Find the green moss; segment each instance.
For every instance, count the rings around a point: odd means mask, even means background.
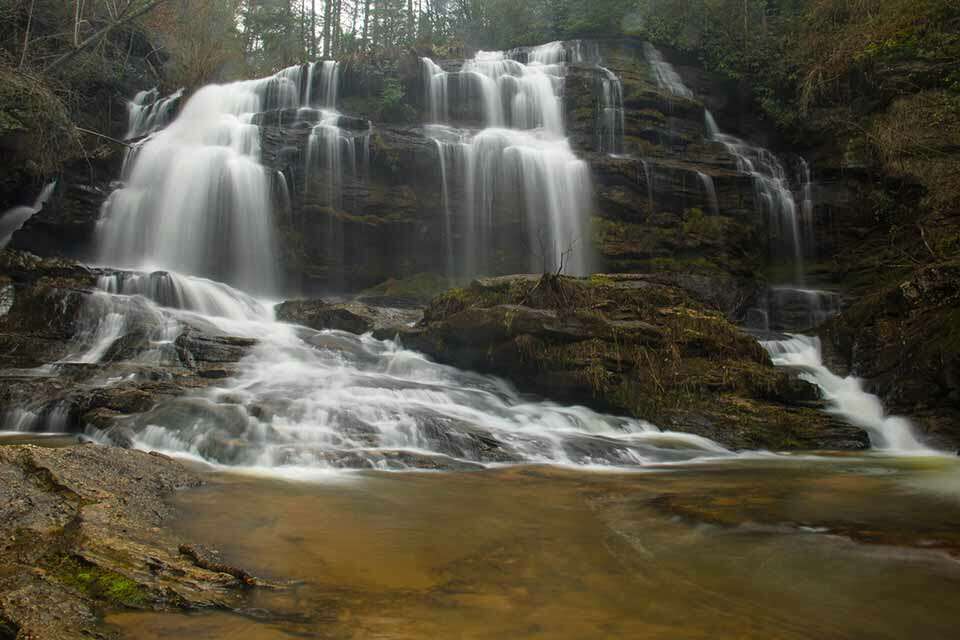
[[[115,572],[102,569],[75,556],[70,556],[61,559],[55,570],[55,575],[60,581],[93,599],[104,602],[109,605],[137,608],[146,605],[151,598],[149,593],[135,581]]]
[[[361,296],[372,297],[387,297],[402,298],[426,302],[445,290],[449,287],[450,281],[446,277],[432,273],[419,273],[406,278],[398,279],[392,278],[361,292]]]
[[[610,276],[603,274],[594,274],[590,276],[590,280],[591,284],[602,286],[611,286],[614,284],[614,280]]]

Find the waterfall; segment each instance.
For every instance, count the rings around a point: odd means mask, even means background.
[[[296,65],[264,79],[205,86],[190,97],[174,121],[139,144],[127,157],[123,187],[113,192],[105,204],[98,230],[99,253],[101,262],[129,268],[176,270],[237,285],[254,292],[275,292],[279,284],[273,215],[273,175],[260,164],[260,129],[252,122],[255,114],[270,110],[295,109],[303,106],[304,66]],[[327,75],[336,77],[335,69]]]
[[[829,404],[829,410],[868,432],[873,448],[893,452],[926,453],[930,451],[918,441],[913,432],[911,424],[906,418],[886,415],[879,398],[865,391],[860,380],[852,376],[843,378],[830,372],[822,363],[820,339],[797,335],[783,340],[761,342],[770,354],[775,365],[794,368],[801,371],[801,377],[817,386]]]
[[[735,160],[738,171],[750,175],[754,183],[755,192],[762,207],[767,213],[774,247],[781,248],[789,252],[792,257],[798,282],[802,282],[803,264],[803,248],[800,228],[798,207],[791,190],[787,172],[782,162],[769,150],[751,145],[740,138],[721,132],[709,110],[705,110],[705,125],[711,140],[721,143]]]
[[[472,276],[492,270],[491,239],[499,212],[522,215],[531,270],[563,268],[566,273],[582,275],[590,272],[590,243],[588,220],[591,190],[588,166],[574,154],[565,137],[561,99],[566,59],[577,59],[583,52],[557,41],[542,46],[504,51],[483,51],[463,62],[460,72],[448,73],[428,58],[421,59],[426,104],[433,123],[424,129],[437,145],[440,164],[448,257],[449,277]],[[476,98],[484,130],[455,129],[451,123],[450,83],[457,82],[456,96]]]
[[[128,129],[123,139],[127,140],[142,137],[165,127],[172,121],[176,108],[184,93],[182,88],[172,94],[161,98],[157,87],[149,90],[138,92],[132,101],[127,102],[128,116]]]
[[[813,190],[814,184],[812,174],[809,163],[804,158],[799,158],[800,170],[801,195],[800,214],[801,241],[804,247],[813,247],[815,244],[814,227],[814,199]]]
[[[306,106],[314,106],[329,110],[335,109],[337,104],[339,88],[340,63],[336,61],[326,60],[319,63],[320,72],[319,85],[319,98],[314,99],[314,93],[316,85],[315,75],[318,63],[310,63],[308,67],[307,82],[304,101]]]
[[[693,99],[693,91],[687,87],[672,65],[665,60],[661,52],[649,43],[643,43],[644,56],[650,65],[653,71],[655,79],[659,87],[665,89],[675,96]]]
[[[596,135],[598,151],[615,155],[623,153],[623,139],[625,127],[625,121],[622,84],[618,76],[607,68],[598,66],[600,89],[599,113],[596,119],[597,127]]]
[[[345,177],[356,178],[366,173],[369,165],[369,129],[360,131],[339,127],[341,115],[333,111],[322,111],[319,123],[314,126],[308,139],[305,173],[305,189],[309,192],[311,184],[318,173],[326,173],[326,184],[324,204],[333,207],[342,207],[342,185]]]
[[[0,214],[0,250],[4,249],[10,242],[14,233],[21,229],[28,219],[41,210],[52,194],[58,182],[54,181],[45,186],[37,197],[32,206],[20,206],[14,207]]]
[[[714,215],[719,215],[719,205],[714,182],[711,176],[709,176],[697,170],[698,177],[703,187],[705,196],[710,205],[710,213]]]
[[[793,281],[788,285],[779,285],[767,292],[762,304],[748,311],[748,324],[754,328],[808,329],[816,325],[807,321],[821,322],[839,307],[829,292],[821,292],[804,287],[804,259],[808,247],[813,244],[813,183],[808,163],[800,158],[800,192],[799,201],[792,190],[787,170],[783,162],[773,153],[720,130],[711,112],[704,109],[704,124],[708,139],[720,144],[734,160],[738,172],[751,176],[759,215],[766,216],[769,232],[768,252],[772,255],[787,255],[793,266]],[[650,43],[644,43],[644,51],[659,86],[677,96],[693,98],[693,94],[676,71]],[[698,175],[713,212],[719,212],[715,186],[710,176],[698,171]],[[809,304],[803,312],[796,313],[797,302]],[[832,299],[828,305],[821,304],[824,299]],[[792,322],[803,322],[799,326]]]
[[[344,186],[346,180],[354,181],[366,175],[369,167],[369,150],[370,128],[360,131],[339,127],[340,114],[330,111],[322,111],[321,122],[312,128],[307,147],[304,192],[305,197],[327,208],[328,222],[325,238],[327,259],[331,265],[342,264],[344,256],[343,229],[338,212],[346,208],[344,201]],[[316,195],[313,190],[321,186]]]
[[[326,109],[336,109],[337,105],[337,98],[340,87],[340,63],[333,60],[324,60],[320,65],[320,98],[317,102],[318,105]],[[307,97],[308,101],[312,99],[312,95],[308,88]],[[313,80],[313,70],[311,67],[310,74],[311,84]]]
[[[842,310],[840,296],[835,292],[824,290],[785,285],[775,285],[766,288],[753,307],[747,310],[743,324],[750,329],[763,332],[778,331],[804,331],[814,329]]]

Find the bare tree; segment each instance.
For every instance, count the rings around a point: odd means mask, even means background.
[[[63,67],[79,54],[95,45],[117,28],[147,14],[169,0],[147,0],[137,8],[138,4],[130,0],[121,7],[115,2],[107,2],[108,11],[113,17],[110,23],[89,37],[73,49],[58,57],[46,67],[45,72],[52,73]]]

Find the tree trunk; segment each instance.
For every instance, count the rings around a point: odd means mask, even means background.
[[[365,50],[369,50],[368,32],[370,11],[371,7],[371,0],[364,0],[364,16],[362,38],[362,48]]]
[[[351,32],[353,35],[352,42],[353,54],[358,50],[357,33],[357,22],[359,6],[359,0],[353,0],[353,9],[351,19]]]
[[[408,13],[407,26],[407,36],[408,44],[412,44],[416,40],[415,33],[415,24],[414,5],[413,0],[407,0],[407,9]]]
[[[331,30],[332,4],[333,0],[325,0],[324,5],[323,43],[323,58],[330,58],[331,46]]]
[[[317,55],[316,17],[316,5],[315,7],[316,0],[311,0],[311,28],[310,49],[311,59],[316,59]]]
[[[336,0],[335,4],[333,38],[333,55],[336,56],[339,54],[340,45],[341,25],[342,0]]]
[[[73,38],[73,43],[74,47],[79,46],[79,30],[80,20],[82,12],[82,0],[75,0],[75,20]]]

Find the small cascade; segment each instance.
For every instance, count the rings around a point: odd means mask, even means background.
[[[799,160],[800,170],[800,225],[802,246],[806,248],[815,247],[816,241],[814,233],[814,200],[813,189],[814,185],[811,168],[808,162],[802,156]]]
[[[339,89],[340,63],[332,60],[326,60],[318,63],[312,63],[308,64],[307,80],[305,92],[304,106],[321,108],[327,110],[335,110],[337,104]],[[316,77],[319,69],[319,78]],[[319,93],[315,98],[314,93]]]
[[[707,110],[705,114],[705,123],[709,138],[722,144],[735,159],[738,171],[752,176],[756,194],[769,219],[772,248],[789,254],[795,266],[796,282],[802,282],[804,253],[799,218],[800,213],[783,163],[769,150],[751,145],[744,140],[720,131],[711,113]]]
[[[339,127],[341,115],[332,111],[322,111],[319,123],[314,126],[309,137],[307,148],[305,189],[309,192],[312,185],[317,183],[316,177],[318,173],[324,173],[326,177],[326,186],[324,196],[324,204],[333,207],[342,207],[342,185],[345,178],[357,178],[366,174],[369,166],[369,146],[370,130],[358,130]]]
[[[776,331],[792,332],[810,330],[822,324],[841,311],[841,300],[839,294],[830,291],[781,285],[767,288],[754,306],[748,310],[744,319],[744,325],[750,329],[763,332]]]
[[[654,77],[659,87],[665,89],[676,96],[692,99],[694,95],[692,90],[686,86],[682,79],[671,64],[665,60],[661,52],[649,43],[643,43],[644,56],[650,65],[654,73]]]
[[[132,272],[117,272],[99,277],[97,283],[99,289],[109,294],[129,296],[141,296],[163,307],[196,312],[204,315],[244,320],[266,320],[272,318],[272,311],[255,299],[235,289],[208,279],[186,276],[177,273],[159,271],[150,273]]]
[[[713,179],[709,176],[699,171],[698,170],[697,174],[703,188],[705,197],[710,205],[710,213],[713,215],[719,215],[719,204],[715,186]]]
[[[448,74],[438,65],[428,57],[420,58],[422,76],[424,80],[424,93],[429,110],[430,123],[436,123],[448,122],[449,116]]]
[[[337,211],[351,208],[352,202],[345,202],[345,185],[365,177],[369,170],[369,151],[370,129],[362,130],[339,127],[340,116],[335,112],[323,110],[319,124],[314,126],[308,140],[306,159],[304,195],[311,201],[328,208],[328,223],[325,235],[326,253],[331,265],[343,264],[344,260],[344,247],[342,223]]]
[[[597,125],[596,130],[596,144],[599,151],[615,155],[623,153],[623,139],[625,127],[625,117],[623,105],[623,96],[622,83],[617,75],[605,67],[598,67],[600,75],[598,75],[600,100],[598,104],[599,113],[595,119]]]
[[[340,63],[333,61],[324,61],[321,66],[321,105],[328,108],[335,108],[338,96]]]
[[[53,181],[45,186],[37,197],[32,206],[20,206],[14,207],[0,214],[0,250],[4,249],[10,242],[14,233],[21,229],[28,219],[40,211],[53,193],[57,183]]]
[[[640,159],[639,164],[642,169],[644,182],[647,191],[648,205],[650,213],[655,212],[654,199],[654,181],[656,177],[655,166],[653,166],[645,159]],[[639,184],[639,174],[637,177],[637,181]]]
[[[259,341],[242,364],[241,374],[202,397],[172,401],[135,418],[137,447],[197,456],[214,463],[262,468],[292,474],[335,468],[415,469],[427,465],[438,468],[529,463],[615,467],[678,462],[695,459],[728,457],[733,454],[707,439],[688,434],[664,432],[643,421],[600,414],[582,407],[566,407],[521,396],[502,380],[437,364],[394,343],[337,332],[319,332],[280,323],[249,323],[245,330]],[[231,324],[231,330],[243,329],[243,325]]]
[[[448,73],[426,57],[421,60],[427,106],[433,123],[424,129],[438,147],[447,235],[448,276],[457,278],[492,272],[492,236],[499,211],[522,215],[531,270],[556,269],[563,261],[563,272],[582,275],[590,272],[590,242],[587,217],[591,190],[588,165],[576,157],[564,136],[561,98],[566,61],[585,54],[583,50],[556,41],[542,46],[504,51],[482,52],[464,62],[459,72]],[[452,82],[457,86],[456,96],[476,96],[485,130],[477,131],[450,127]]]
[[[127,103],[128,113],[128,129],[123,139],[128,140],[142,137],[165,127],[172,121],[179,103],[184,92],[182,88],[170,95],[161,97],[157,88],[148,90],[137,93],[133,100]]]
[[[852,376],[843,378],[830,372],[823,364],[819,338],[796,335],[783,340],[767,341],[761,343],[770,354],[775,365],[799,369],[802,378],[818,387],[830,406],[829,410],[853,424],[866,430],[875,449],[901,453],[930,453],[929,449],[918,441],[908,420],[902,417],[886,415],[879,398],[865,391],[860,380]]]
[[[178,324],[159,310],[152,302],[142,297],[118,296],[103,290],[95,290],[86,296],[77,321],[77,328],[73,336],[69,353],[55,364],[93,364],[105,361],[111,349],[123,336],[133,333],[143,335],[152,346],[137,357],[139,361],[147,363],[160,363],[162,350],[171,351],[173,340],[179,332]]]
[[[479,94],[485,126],[524,129],[542,128],[557,136],[562,136],[564,131],[560,89],[562,85],[563,63],[563,49],[554,43],[532,49],[526,53],[530,63],[524,64],[508,57],[508,53],[501,51],[479,51],[475,58],[465,61],[460,73],[460,79],[472,83],[472,89]]]

